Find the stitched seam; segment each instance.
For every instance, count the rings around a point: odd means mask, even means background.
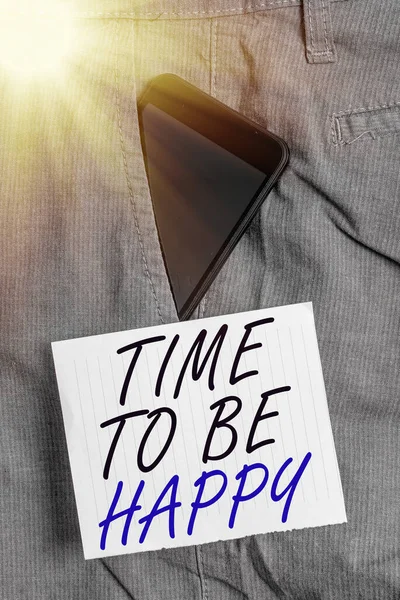
[[[376,112],[387,109],[395,108],[400,106],[400,102],[391,102],[387,104],[349,109],[347,111],[343,111],[331,114],[331,122],[332,140],[335,145],[342,145],[350,143],[343,140],[342,134],[341,121],[342,120],[349,116],[356,115],[361,115],[365,113],[377,111]],[[380,134],[379,137],[381,137],[385,134]]]
[[[271,1],[246,7],[247,8],[236,8],[238,7],[223,9],[207,10],[188,12],[183,11],[175,12],[166,12],[157,13],[149,12],[145,13],[127,12],[103,12],[87,11],[80,13],[80,17],[100,17],[123,18],[151,17],[152,16],[160,18],[164,15],[177,16],[188,16],[216,14],[231,12],[247,12],[251,10],[260,9],[268,6],[288,4],[300,4],[300,0],[271,0]]]
[[[332,142],[334,145],[338,145],[341,132],[340,125],[338,121],[335,117],[331,117],[331,126]]]
[[[368,135],[375,140],[376,138],[383,137],[387,135],[391,135],[400,132],[400,127],[394,127],[389,129],[385,131],[379,130],[379,128],[375,131],[367,129],[357,136],[357,137],[346,140],[343,139],[342,130],[339,119],[335,117],[332,120],[331,130],[332,134],[332,140],[334,145],[349,145],[363,137]]]
[[[322,0],[322,10],[324,29],[324,34],[325,42],[326,54],[331,53],[328,47],[327,31],[326,12],[326,7],[324,1],[325,0]]]
[[[204,318],[205,314],[206,306],[208,301],[209,295],[209,289],[205,294],[204,296],[202,305],[201,318]]]
[[[360,134],[354,138],[347,140],[343,140],[342,136],[340,136],[340,140],[334,145],[350,145],[362,138],[368,139],[372,138],[373,140],[395,134],[397,134],[400,132],[400,128],[394,128],[383,132],[378,130],[374,132],[369,129],[364,131]]]
[[[150,284],[151,290],[155,301],[158,314],[162,324],[164,322],[149,270],[144,250],[143,241],[139,225],[135,201],[132,185],[129,175],[124,138],[123,139],[121,112],[120,103],[119,75],[118,52],[118,24],[116,21],[115,35],[115,77],[116,99],[117,118],[119,131],[121,152],[122,152],[125,176],[131,205],[133,210],[134,222],[138,238],[143,264],[145,274]]]
[[[331,126],[331,140],[333,144],[336,144],[335,137],[334,124],[335,126],[335,119],[331,118],[330,120]]]
[[[319,51],[314,50],[315,46],[314,33],[311,14],[315,10],[311,6],[311,0],[307,0],[308,6],[308,17],[310,34],[311,46],[311,51],[314,56],[333,56],[333,51],[329,48],[328,39],[328,28],[326,16],[327,10],[324,0],[322,0],[322,10],[323,26],[324,34],[325,50]]]
[[[367,134],[369,134],[372,139],[375,140],[378,138],[380,138],[400,133],[400,128],[395,128],[385,131],[375,131],[367,130],[355,138],[351,140],[348,141],[344,141],[343,144],[347,145],[351,144],[363,136]]]
[[[201,565],[203,574],[204,582],[204,600],[208,600],[209,596],[208,592],[207,581],[204,574],[204,563],[203,554],[200,548],[200,553]]]
[[[217,96],[216,95],[216,72],[217,50],[217,21],[212,20],[212,37],[211,54],[212,52],[211,59],[211,88],[210,92],[213,97]]]
[[[311,1],[309,0],[307,0],[308,6],[308,13],[309,23],[310,33],[311,43],[311,47],[314,48],[313,29],[312,25],[311,12]]]
[[[210,19],[210,67],[211,71],[210,76],[210,95],[215,98],[216,95],[216,74],[217,52],[217,21],[214,19]],[[199,318],[203,318],[205,314],[206,302],[207,304],[209,290],[207,290],[200,305]]]
[[[325,50],[327,51],[314,51],[313,54],[314,56],[325,55],[331,55],[334,53],[330,50]]]
[[[208,591],[206,581],[204,575],[204,567],[201,549],[197,544],[194,548],[195,552],[196,561],[198,570],[200,582],[201,598],[203,600],[208,600]]]
[[[332,115],[333,117],[338,119],[355,114],[362,114],[366,112],[377,111],[384,109],[388,109],[393,108],[397,106],[400,106],[400,102],[393,102],[387,104],[368,107],[363,107],[351,109],[344,111],[339,112]]]
[[[182,11],[178,12],[170,12],[166,11],[159,13],[149,12],[145,13],[137,12],[117,12],[75,11],[74,18],[94,18],[98,17],[121,18],[135,18],[154,17],[159,18],[163,16],[187,16],[187,17],[204,14],[210,15],[231,12],[246,13],[253,10],[261,9],[264,7],[287,4],[300,5],[302,0],[272,0],[261,4],[251,5],[244,8],[231,8],[189,12]],[[22,15],[26,14],[33,15],[23,10],[14,11],[8,10],[0,14],[13,14]],[[38,10],[33,13],[39,16],[48,14],[48,11]],[[333,2],[344,2],[349,0],[330,0]]]
[[[209,92],[211,96],[215,97],[216,81],[216,55],[217,33],[217,21],[214,19],[210,19],[210,55],[209,59],[210,69],[210,79]],[[199,304],[197,315],[198,318],[204,318],[206,304],[208,297],[208,289],[204,294],[202,299]]]
[[[366,130],[354,138],[346,141],[343,141],[343,145],[349,145],[355,142],[365,136],[366,136],[370,135],[374,140],[376,139],[376,135],[371,131],[370,130]],[[379,137],[381,137],[385,134],[383,134]]]

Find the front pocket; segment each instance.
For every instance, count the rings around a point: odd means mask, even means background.
[[[385,105],[354,109],[338,113],[332,115],[332,140],[335,145],[347,145],[360,140],[374,139],[391,134],[400,133],[400,102],[395,102]]]

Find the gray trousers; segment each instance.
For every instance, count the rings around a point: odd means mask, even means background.
[[[254,5],[248,0],[149,0],[86,0],[78,4],[74,22],[81,49],[69,58],[60,76],[17,86],[8,71],[1,69],[0,128],[0,310],[1,568],[0,597],[5,600],[126,600],[172,600],[349,599],[388,600],[400,598],[400,437],[399,433],[400,207],[400,6],[398,0],[303,0],[269,0]],[[158,242],[139,138],[136,101],[150,79],[163,72],[174,72],[284,138],[292,151],[290,164],[201,303],[195,316],[201,317],[312,300],[328,399],[349,524],[249,537],[232,541],[84,562],[50,345],[51,341],[169,322],[177,319]]]

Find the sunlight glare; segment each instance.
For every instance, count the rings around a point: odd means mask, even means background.
[[[53,0],[13,0],[0,0],[0,67],[23,78],[27,78],[57,73],[62,66],[65,59],[70,56],[73,50],[74,33],[72,11],[70,5]]]

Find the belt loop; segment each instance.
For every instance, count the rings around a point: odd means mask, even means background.
[[[336,54],[333,37],[330,9],[330,4],[331,0],[303,0],[303,6],[305,33],[306,53],[308,63],[327,63],[336,61]]]

